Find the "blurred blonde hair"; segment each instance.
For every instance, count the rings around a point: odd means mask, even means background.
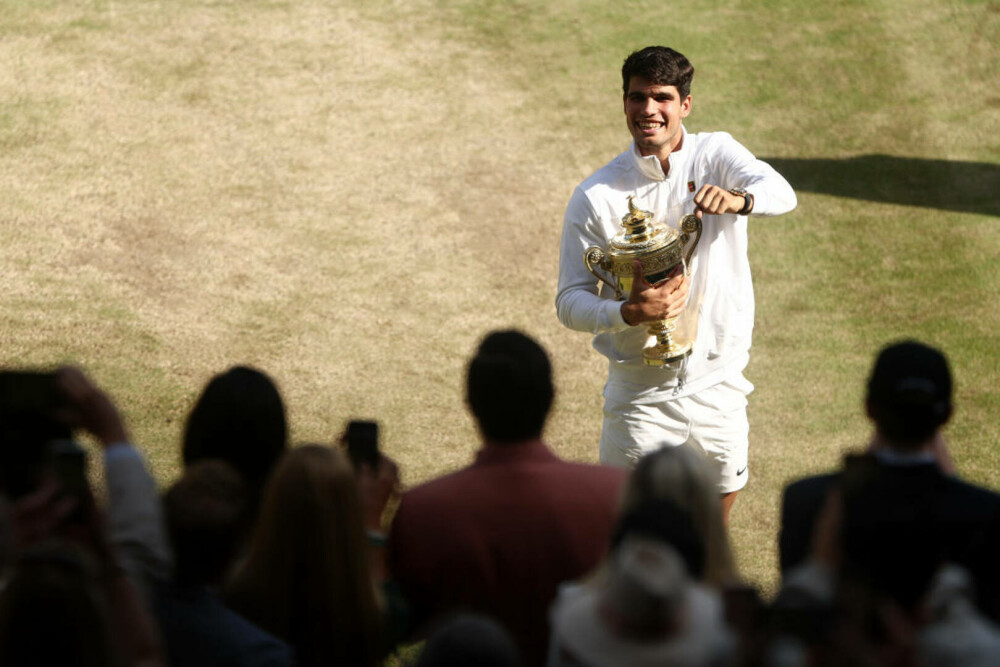
[[[288,451],[280,461],[266,488],[247,558],[229,585],[227,599],[233,608],[265,630],[290,642],[300,665],[376,665],[382,654],[382,615],[367,559],[367,545],[354,471],[344,452],[327,446],[303,445]]]
[[[689,513],[696,529],[704,541],[706,559],[704,577],[705,582],[718,586],[734,583],[738,580],[731,549],[723,520],[717,473],[701,451],[689,445],[665,447],[642,458],[630,477],[624,492],[622,515],[648,501],[666,499]]]

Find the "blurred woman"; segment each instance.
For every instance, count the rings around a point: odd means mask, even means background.
[[[277,388],[271,379],[261,371],[249,367],[237,366],[215,376],[207,384],[188,417],[184,433],[182,456],[185,467],[202,460],[219,459],[234,467],[243,477],[251,496],[248,522],[252,522],[258,506],[259,498],[271,472],[286,449],[287,423],[284,404]]]
[[[738,581],[725,528],[715,471],[700,451],[685,445],[658,450],[641,459],[627,482],[608,558],[587,581],[562,585],[552,610],[552,630],[548,667],[631,665],[670,665],[685,666],[727,664],[739,641],[725,625],[723,592]]]
[[[354,469],[342,451],[317,445],[304,445],[288,451],[279,463],[266,488],[247,557],[228,588],[227,603],[256,625],[291,644],[301,667],[344,665],[375,666],[383,655],[383,619],[367,556],[367,544]]]
[[[695,529],[703,542],[705,558],[703,582],[719,587],[738,582],[738,578],[723,518],[715,471],[701,452],[687,445],[663,448],[642,458],[630,478],[624,494],[622,514],[655,500],[669,500],[688,514]]]

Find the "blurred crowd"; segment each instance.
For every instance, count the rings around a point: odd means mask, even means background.
[[[112,399],[79,369],[0,372],[0,665],[361,666],[389,664],[514,666],[743,665],[1000,666],[1000,494],[960,480],[941,432],[952,414],[952,378],[944,355],[912,340],[891,345],[879,352],[867,382],[866,406],[872,437],[837,470],[791,483],[784,491],[778,539],[782,580],[778,594],[768,601],[741,580],[733,558],[713,470],[701,452],[686,446],[660,449],[629,470],[561,460],[541,437],[555,392],[548,355],[534,340],[517,331],[497,331],[485,336],[467,365],[465,399],[480,432],[482,445],[469,466],[403,491],[395,463],[377,449],[374,426],[361,424],[333,443],[289,445],[285,406],[274,382],[260,370],[238,366],[211,378],[188,416],[180,449],[184,472],[168,489],[158,490]],[[106,497],[95,499],[80,431],[97,441]]]

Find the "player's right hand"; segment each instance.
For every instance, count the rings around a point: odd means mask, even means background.
[[[621,313],[626,323],[633,326],[645,322],[678,317],[686,307],[690,284],[690,278],[684,275],[682,266],[678,265],[666,280],[656,285],[652,285],[645,280],[641,262],[633,261],[634,273],[629,298],[622,304]]]

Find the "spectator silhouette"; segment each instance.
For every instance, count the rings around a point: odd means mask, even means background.
[[[1000,513],[1000,495],[957,479],[941,430],[952,415],[952,379],[944,354],[921,343],[906,341],[885,347],[878,355],[868,385],[865,409],[875,428],[866,454],[847,456],[843,470],[796,481],[785,489],[779,545],[784,586],[774,605],[780,614],[827,619],[820,632],[805,631],[795,623],[785,623],[785,630],[805,638],[813,656],[830,655],[829,645],[841,651],[858,646],[858,655],[840,654],[838,660],[854,662],[865,652],[893,657],[891,664],[914,664],[906,661],[934,659],[926,664],[986,664],[974,657],[996,651],[999,634],[973,610],[965,567],[974,561],[969,552]]]
[[[5,474],[1,493],[11,500],[3,509],[9,533],[6,582],[0,590],[0,665],[85,665],[112,664],[154,666],[163,664],[159,637],[142,595],[170,571],[170,556],[155,485],[112,400],[78,369],[66,366],[53,373],[0,373],[0,451],[4,456],[4,472],[19,471],[20,480]],[[77,428],[91,433],[101,449],[108,500],[105,512],[98,508],[86,476],[85,451],[69,439]],[[8,469],[6,455],[19,452],[38,454],[20,458]],[[19,402],[13,396],[48,396],[38,404]]]
[[[220,460],[207,460],[192,464],[163,497],[168,530],[175,555],[174,581],[159,586],[155,607],[170,663],[178,667],[245,667],[284,666],[293,664],[291,648],[252,624],[224,605],[215,591],[229,572],[243,542],[243,524],[248,498],[242,477],[232,467]]]
[[[666,542],[635,533],[624,536],[609,557],[607,565],[595,578],[567,595],[562,595],[553,610],[553,644],[548,663],[549,667],[616,667],[620,665],[660,667],[690,667],[726,664],[732,652],[733,640],[725,626],[722,603],[717,590],[697,583],[690,578],[681,555]]]
[[[700,452],[688,445],[659,449],[640,460],[626,486],[623,502],[623,512],[627,513],[657,500],[671,501],[689,519],[699,538],[704,555],[704,568],[700,571],[693,570],[688,563],[689,573],[697,579],[718,587],[736,582],[737,575],[718,497],[717,473]]]
[[[842,545],[846,563],[862,575],[892,585],[893,577],[903,575],[902,563],[892,561],[889,555],[898,549],[880,550],[872,545],[918,541],[925,556],[929,548],[941,552],[926,562],[923,577],[928,581],[936,568],[933,562],[945,560],[965,565],[969,550],[988,524],[1000,514],[1000,494],[963,482],[953,475],[954,467],[941,431],[952,415],[952,378],[944,354],[919,342],[905,341],[885,347],[877,357],[868,385],[866,410],[875,427],[866,456],[852,458],[844,471],[807,478],[791,484],[785,489],[779,545],[782,572],[804,561],[811,548],[814,526],[831,489],[838,488],[843,494],[844,512]]]
[[[52,665],[90,667],[107,667],[119,659],[113,637],[114,623],[107,596],[98,583],[100,579],[99,569],[83,551],[54,543],[32,547],[20,555],[0,598],[0,664],[10,667],[47,664]]]
[[[255,516],[261,494],[269,475],[286,448],[287,430],[285,408],[278,389],[269,377],[260,371],[249,367],[237,366],[213,377],[206,386],[188,417],[183,440],[182,454],[184,466],[208,459],[220,459],[231,465],[244,477],[249,495],[248,522]]]
[[[486,336],[467,367],[466,398],[484,442],[472,465],[404,493],[390,535],[390,570],[410,603],[416,628],[457,609],[492,615],[510,632],[526,665],[543,665],[548,641],[547,611],[561,582],[578,578],[594,567],[605,553],[626,473],[619,469],[561,461],[544,443],[541,436],[554,395],[549,358],[538,344],[518,331],[497,331]]]
[[[383,657],[383,617],[369,563],[358,487],[352,466],[342,451],[318,445],[302,445],[284,454],[267,485],[246,560],[241,564],[229,586],[226,599],[232,608],[266,631],[290,643],[299,665],[306,667],[334,665],[373,666]]]

